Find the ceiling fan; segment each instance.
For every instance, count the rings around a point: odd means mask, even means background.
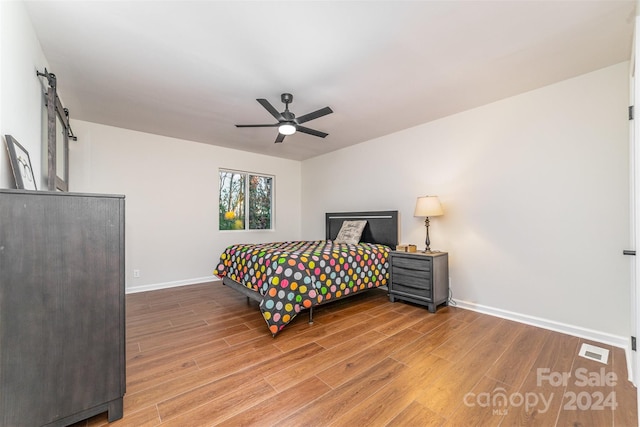
[[[324,138],[329,134],[302,126],[301,124],[334,112],[329,106],[323,108],[296,118],[294,114],[288,110],[288,106],[293,100],[293,95],[288,93],[281,94],[281,100],[285,105],[285,110],[281,113],[276,110],[268,100],[264,99],[256,99],[270,114],[278,120],[278,123],[270,124],[236,125],[236,127],[278,127],[279,133],[274,143],[282,143],[286,135],[292,135],[297,131],[319,137]]]

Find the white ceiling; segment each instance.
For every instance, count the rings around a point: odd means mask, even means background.
[[[303,160],[627,60],[630,56],[636,0],[564,1],[483,1],[125,1],[50,1],[25,2],[51,70],[58,76],[58,91],[72,118],[286,158]],[[275,144],[276,128],[236,128],[234,124],[271,123],[276,121],[255,99],[266,98],[281,112],[284,108],[279,95],[287,91],[295,96],[289,109],[299,116],[329,105],[335,112],[304,125],[330,134],[324,139],[297,133],[280,144]]]

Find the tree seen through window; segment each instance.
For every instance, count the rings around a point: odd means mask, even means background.
[[[248,229],[253,230],[272,229],[272,207],[273,177],[236,171],[220,170],[219,174],[220,180],[219,197],[219,230],[243,230]]]

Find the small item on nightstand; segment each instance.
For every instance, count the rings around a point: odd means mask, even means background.
[[[408,245],[407,246],[407,252],[416,252],[417,250],[417,246],[415,245],[410,244]]]
[[[400,244],[396,246],[396,251],[407,252],[407,245]]]

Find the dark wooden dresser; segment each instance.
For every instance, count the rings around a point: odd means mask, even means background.
[[[65,426],[106,411],[110,422],[122,417],[125,388],[124,235],[124,196],[7,190],[0,190],[0,426]]]
[[[391,251],[390,255],[391,269],[389,292],[390,301],[393,302],[397,299],[411,302],[427,306],[430,312],[435,312],[438,305],[447,303],[449,294],[448,253],[444,252],[412,252]]]

